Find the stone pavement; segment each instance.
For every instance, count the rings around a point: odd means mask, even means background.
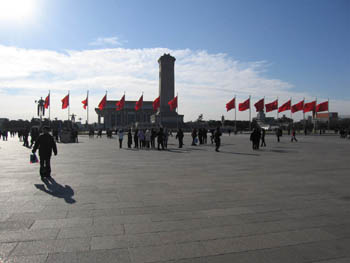
[[[170,138],[169,151],[155,151],[118,149],[116,139],[90,139],[81,135],[79,144],[58,144],[59,155],[52,158],[53,180],[46,185],[39,179],[38,164],[29,164],[30,150],[21,146],[17,139],[11,139],[7,142],[0,141],[0,262],[170,262],[204,262],[293,263],[306,262],[339,263],[350,262],[350,141],[334,136],[298,136],[298,143],[291,143],[286,135],[279,144],[274,136],[266,136],[267,147],[258,151],[252,151],[248,135],[223,136],[221,152],[216,153],[212,145],[190,147],[190,137],[186,134],[184,150],[177,149],[174,138]]]

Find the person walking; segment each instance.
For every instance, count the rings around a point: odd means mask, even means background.
[[[144,148],[145,136],[144,132],[141,128],[138,132],[138,136],[140,149]]]
[[[218,128],[217,126],[217,128],[214,135],[215,139],[216,148],[215,151],[218,152],[219,152],[220,144],[221,146],[221,141],[220,136],[221,138],[222,133],[219,126]]]
[[[183,132],[181,128],[180,127],[176,135],[176,139],[178,139],[179,144],[179,148],[182,148],[183,144],[184,133]]]
[[[276,131],[277,141],[280,142],[280,138],[282,135],[282,129],[281,128],[277,128]]]
[[[163,128],[160,128],[158,134],[157,132],[157,136],[158,150],[160,150],[160,146],[162,146],[162,150],[164,150],[164,135]]]
[[[138,141],[139,143],[138,136],[138,129],[135,129],[134,134],[134,148],[138,148]]]
[[[46,177],[49,178],[51,177],[51,167],[50,163],[52,152],[54,152],[55,157],[57,154],[57,147],[53,137],[49,134],[49,127],[44,126],[43,130],[43,134],[39,136],[35,143],[33,148],[32,153],[35,154],[36,150],[39,149],[40,169],[40,175],[42,179]]]
[[[191,135],[192,137],[192,146],[196,146],[197,134],[197,130],[195,127],[192,131]]]
[[[295,140],[297,142],[295,129],[293,129],[292,132],[291,142],[293,142]]]
[[[129,129],[128,132],[128,140],[127,145],[128,143],[128,148],[131,148],[132,142],[132,136],[131,129]]]
[[[163,136],[164,142],[164,148],[167,149],[168,139],[169,136],[168,129],[165,127],[163,131],[164,137]]]
[[[262,146],[266,147],[265,139],[265,135],[266,133],[265,129],[262,129],[261,134],[261,147],[264,147]]]
[[[145,148],[149,149],[150,147],[151,133],[149,129],[146,129],[145,136]]]
[[[119,147],[121,150],[122,146],[122,145],[124,133],[122,129],[121,128],[118,132],[119,142]]]
[[[258,148],[259,144],[259,138],[260,140],[257,128],[254,128],[254,129],[250,136],[250,141],[252,141],[252,148],[253,150],[257,150],[259,147]]]
[[[155,129],[152,128],[151,131],[151,148],[154,149],[155,149],[155,139],[157,136],[157,131],[156,133]]]

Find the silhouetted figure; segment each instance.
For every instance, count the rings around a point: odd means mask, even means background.
[[[150,130],[146,129],[145,134],[145,146],[148,150],[150,147],[151,134]]]
[[[129,129],[128,132],[128,140],[127,145],[128,143],[128,148],[131,148],[132,142],[132,136],[131,129]]]
[[[291,142],[293,142],[295,140],[297,142],[295,129],[293,129],[292,132]]]
[[[220,131],[220,127],[217,127],[217,128],[214,135],[215,139],[216,148],[215,151],[218,152],[219,152],[219,150],[221,143],[221,138],[220,138],[222,134],[221,129]]]
[[[122,145],[124,133],[122,129],[121,128],[118,132],[119,142],[119,147],[121,150],[122,146]]]
[[[50,161],[51,157],[53,151],[56,156],[57,154],[57,149],[56,144],[53,138],[49,133],[49,128],[44,126],[43,130],[44,134],[40,135],[35,143],[34,147],[32,151],[34,154],[38,148],[39,149],[40,169],[40,174],[42,178],[45,177],[50,177],[51,171]]]
[[[277,141],[280,142],[280,138],[282,135],[282,129],[281,128],[277,128],[276,131],[276,133]]]
[[[138,136],[139,144],[140,149],[144,148],[145,135],[142,129],[141,128],[138,132]]]
[[[136,129],[134,133],[134,148],[138,148],[138,141],[139,143],[138,134],[138,129]]]
[[[97,138],[98,137],[102,138],[102,129],[99,129],[97,134]]]
[[[28,140],[29,134],[29,130],[27,129],[26,128],[23,132],[23,146],[28,147],[29,149],[29,144]]]
[[[177,133],[176,135],[176,139],[178,139],[179,144],[179,148],[182,148],[183,144],[184,133],[183,132],[181,128],[180,128]]]
[[[262,129],[261,134],[261,147],[266,147],[265,139],[265,135],[266,133],[265,129]]]
[[[211,144],[215,143],[214,142],[214,138],[215,130],[213,129],[210,130],[211,136],[210,135],[211,140]]]
[[[151,132],[151,148],[153,148],[154,150],[155,146],[155,138],[157,137],[157,133],[152,127]]]
[[[203,128],[203,143],[206,144],[207,144],[207,135],[208,131],[207,128]]]
[[[160,128],[158,133],[157,136],[158,150],[160,150],[160,146],[162,146],[162,150],[164,150],[164,135],[163,128]]]
[[[251,142],[252,140],[252,149],[255,150],[259,149],[259,145],[260,137],[261,136],[260,133],[259,133],[257,128],[255,128],[251,134],[250,137]]]
[[[228,129],[228,134],[230,137],[231,131],[231,129]]]
[[[195,146],[196,146],[197,134],[197,130],[195,127],[192,131],[191,135],[192,137],[192,144],[190,145]]]
[[[165,127],[163,131],[163,135],[164,137],[163,136],[164,143],[163,141],[164,145],[164,148],[167,149],[168,139],[169,136],[168,129]]]

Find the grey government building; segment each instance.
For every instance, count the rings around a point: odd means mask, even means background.
[[[175,94],[175,79],[174,68],[176,59],[169,54],[165,54],[158,59],[159,69],[159,88],[160,106],[157,111],[153,111],[153,101],[143,101],[143,105],[141,110],[135,112],[135,107],[136,101],[125,101],[124,109],[116,112],[116,104],[119,100],[107,100],[105,108],[101,111],[98,107],[94,109],[98,116],[98,124],[104,126],[105,129],[112,129],[122,127],[141,126],[145,127],[158,126],[162,126],[170,128],[183,127],[183,115],[179,115],[176,111],[171,111],[168,102],[174,98]],[[103,125],[102,123],[102,117],[103,119]]]

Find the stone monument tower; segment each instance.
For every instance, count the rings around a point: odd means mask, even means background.
[[[169,107],[168,102],[174,98],[175,84],[174,70],[175,62],[176,59],[169,54],[165,54],[158,59],[159,67],[159,85],[160,107],[160,112],[164,114],[170,112],[170,108]]]
[[[163,126],[169,127],[170,128],[181,127],[183,123],[183,115],[178,115],[177,111],[171,111],[168,102],[175,97],[175,79],[174,68],[176,59],[169,54],[165,54],[158,59],[159,67],[159,88],[160,106],[158,111],[152,119],[157,123]]]

